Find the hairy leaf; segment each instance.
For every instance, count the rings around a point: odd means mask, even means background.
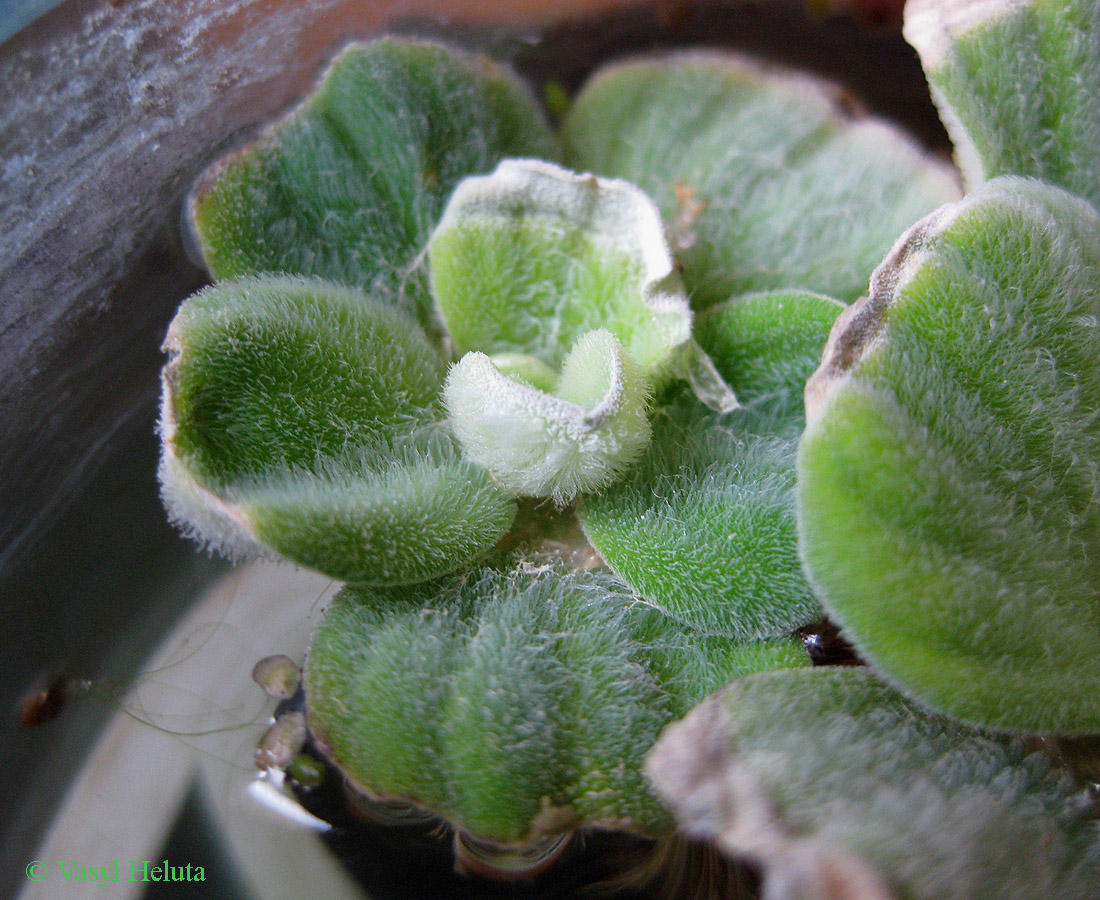
[[[1022,740],[985,734],[923,712],[862,669],[817,669],[769,673],[740,679],[707,700],[666,732],[647,759],[646,769],[661,795],[673,806],[682,827],[697,836],[715,838],[730,855],[750,859],[763,868],[763,897],[776,900],[1089,900],[1100,882],[1100,811],[1086,790]]]
[[[805,654],[788,640],[755,646],[751,650],[687,634],[608,575],[570,573],[558,567],[527,565],[512,569],[487,569],[405,590],[348,589],[338,597],[312,641],[305,676],[311,725],[330,755],[355,784],[372,795],[403,798],[427,806],[462,829],[497,842],[522,842],[588,825],[624,827],[648,834],[669,829],[668,814],[648,789],[641,772],[641,757],[666,724],[726,679],[761,668],[805,664]]]
[[[316,279],[263,276],[221,284],[198,293],[182,304],[163,345],[171,357],[163,373],[173,424],[170,438],[175,451],[214,484],[269,471],[314,467],[319,460],[335,457],[379,436],[394,437],[441,420],[443,413],[439,398],[444,376],[444,362],[412,319],[356,290]]]
[[[937,105],[954,142],[960,166],[971,187],[1001,174],[1043,178],[1100,205],[1100,6],[1093,0],[916,0],[907,4],[905,35],[920,54]]]
[[[668,368],[674,350],[690,337],[691,313],[674,268],[658,210],[642,192],[626,182],[578,175],[554,165],[531,160],[504,160],[491,175],[466,179],[456,190],[430,243],[432,289],[457,352],[518,353],[532,356],[557,369],[580,336],[603,327],[615,335],[650,378]]]
[[[717,305],[698,316],[695,333],[700,344],[714,362],[723,379],[733,387],[741,403],[746,406],[774,408],[778,415],[801,428],[804,423],[803,394],[806,381],[818,365],[830,328],[844,307],[832,298],[800,291],[773,291],[736,298]]]
[[[222,283],[195,295],[181,307],[164,343],[171,357],[163,372],[161,480],[170,515],[195,537],[232,558],[273,551],[342,579],[387,583],[420,580],[455,568],[489,549],[512,522],[515,506],[490,483],[484,471],[465,461],[446,431],[440,395],[444,363],[412,319],[356,290],[315,279],[261,276]]]
[[[807,387],[808,426],[799,451],[799,521],[803,559],[821,600],[864,655],[894,683],[938,710],[979,724],[1032,731],[1100,731],[1100,533],[1100,215],[1084,201],[1034,179],[1000,178],[915,225],[876,272],[870,298],[848,309],[835,328],[821,368]]]
[[[821,610],[802,574],[797,548],[794,508],[795,447],[802,428],[802,386],[817,364],[831,323],[843,306],[836,301],[816,295],[784,292],[742,298],[713,308],[699,317],[699,339],[744,405],[726,414],[708,410],[686,391],[654,417],[656,439],[637,466],[619,483],[584,502],[580,515],[587,537],[614,570],[646,598],[679,619],[708,632],[743,638],[783,634],[819,616]]]
[[[850,302],[864,291],[869,275],[899,233],[920,216],[958,195],[952,172],[927,158],[896,130],[884,123],[843,113],[836,89],[803,75],[782,75],[741,57],[697,52],[616,64],[600,71],[581,91],[562,129],[568,165],[632,181],[653,197],[665,218],[674,254],[684,267],[684,280],[698,309],[739,294],[778,288],[810,289]]]
[[[349,46],[335,60],[315,93],[256,142],[214,165],[201,181],[192,200],[191,213],[209,270],[219,279],[266,272],[316,275],[362,287],[428,322],[432,306],[420,257],[454,187],[466,175],[487,172],[504,156],[556,156],[555,143],[532,97],[511,73],[488,60],[430,43],[387,38]]]
[[[645,195],[628,183],[577,175],[552,164],[529,160],[504,160],[492,175],[465,179],[452,198],[430,245],[432,284],[443,319],[460,360],[448,377],[445,400],[453,427],[468,456],[485,467],[506,490],[517,495],[550,497],[560,504],[614,481],[639,456],[651,437],[647,418],[652,382],[667,379],[690,335],[691,313],[668,251],[659,214]]]

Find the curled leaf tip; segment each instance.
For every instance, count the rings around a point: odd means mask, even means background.
[[[580,493],[595,490],[613,481],[639,456],[649,442],[651,433],[648,412],[651,390],[648,382],[614,336],[602,329],[584,335],[569,354],[552,394],[501,370],[492,358],[481,352],[468,353],[450,370],[443,393],[453,429],[468,458],[484,467],[502,488],[517,496],[549,497],[562,506]]]

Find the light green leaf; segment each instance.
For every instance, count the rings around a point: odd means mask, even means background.
[[[763,897],[778,900],[1091,900],[1100,881],[1100,817],[1090,794],[1022,740],[988,735],[924,713],[880,682],[866,669],[814,669],[761,674],[733,682],[667,731],[647,758],[646,769],[662,797],[674,808],[682,828],[700,837],[714,838],[728,854],[752,861],[763,868]]]
[[[1040,177],[1100,205],[1100,6],[1093,0],[916,0],[906,5],[905,37],[919,52],[937,105],[954,142],[960,166],[971,187],[1001,174]]]
[[[913,226],[874,275],[871,298],[849,308],[835,328],[821,368],[807,387],[808,426],[799,451],[798,503],[801,549],[811,583],[847,636],[888,679],[926,704],[961,719],[1007,729],[1062,732],[1100,732],[1100,663],[1095,638],[1100,629],[1100,231],[1100,215],[1087,203],[1041,181],[1002,177]]]
[[[651,438],[648,414],[651,391],[648,381],[613,334],[603,329],[583,334],[567,357],[552,395],[511,374],[521,370],[512,358],[506,359],[506,372],[496,367],[493,359],[480,352],[469,352],[450,370],[443,393],[453,429],[468,458],[484,467],[507,492],[519,496],[550,497],[561,506],[581,492],[598,489],[615,480],[639,457]]]
[[[316,279],[264,276],[223,283],[198,293],[182,305],[166,336],[164,348],[171,356],[163,374],[173,422],[169,437],[175,452],[212,483],[271,471],[313,467],[319,459],[335,457],[376,437],[401,435],[438,421],[444,416],[439,399],[445,372],[443,360],[411,319],[356,290]]]
[[[489,171],[503,156],[556,156],[556,145],[533,98],[512,74],[487,59],[429,43],[386,38],[348,47],[335,59],[315,94],[253,144],[212,166],[195,190],[190,211],[210,271],[219,279],[266,272],[316,275],[363,288],[427,322],[432,306],[420,256],[454,186],[467,175]]]
[[[232,486],[226,493],[235,501],[256,539],[286,557],[345,581],[378,584],[401,584],[421,581],[457,569],[485,554],[510,527],[516,508],[489,479],[485,471],[461,458],[458,448],[442,435],[365,457],[361,462],[336,464],[318,474],[306,473]]]
[[[664,726],[725,680],[757,667],[806,664],[806,655],[786,640],[748,651],[685,633],[609,576],[521,564],[517,569],[486,569],[405,590],[347,589],[336,600],[313,638],[304,679],[312,730],[330,756],[356,786],[373,796],[404,798],[430,808],[462,830],[499,843],[525,842],[587,826],[620,827],[651,834],[669,830],[669,815],[646,786],[640,759]]]
[[[603,69],[584,87],[562,129],[567,165],[633,181],[654,198],[665,219],[674,254],[684,267],[684,279],[696,308],[705,308],[737,294],[780,288],[802,288],[850,301],[861,295],[872,270],[901,231],[919,217],[958,195],[953,172],[928,158],[892,126],[843,111],[836,88],[803,75],[783,75],[739,56],[695,52],[617,64]]]
[[[783,634],[814,619],[821,611],[802,575],[797,549],[793,494],[795,482],[794,460],[798,433],[771,415],[743,409],[722,415],[709,411],[688,393],[655,414],[654,429],[661,437],[621,482],[585,499],[580,513],[585,535],[609,565],[648,600],[679,620],[708,633],[743,638]]]
[[[584,501],[580,519],[590,541],[612,568],[647,599],[673,616],[707,632],[745,638],[784,634],[820,615],[820,608],[802,574],[797,548],[793,493],[795,448],[802,427],[801,386],[817,365],[831,323],[843,306],[836,301],[816,295],[787,292],[748,297],[712,308],[699,317],[699,339],[741,399],[743,407],[724,414],[709,411],[686,392],[654,416],[656,439],[637,466],[618,484]]]
[[[657,378],[669,367],[674,350],[690,337],[691,313],[674,268],[658,210],[642,192],[626,182],[579,175],[553,165],[532,160],[504,160],[491,175],[466,179],[456,190],[430,243],[431,284],[444,322],[458,354],[478,350],[488,354],[523,353],[557,369],[580,336],[603,327],[615,335],[649,378]]]
[[[263,276],[222,283],[193,296],[180,309],[164,343],[171,357],[163,372],[161,481],[170,516],[194,537],[233,558],[276,552],[342,579],[390,582],[417,580],[454,569],[490,548],[511,523],[515,506],[492,485],[483,471],[465,461],[445,430],[440,394],[444,373],[443,361],[411,318],[353,289],[315,279]]]

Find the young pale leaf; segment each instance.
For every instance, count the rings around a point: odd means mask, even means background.
[[[707,632],[744,638],[784,634],[820,615],[820,608],[802,574],[797,548],[793,495],[795,448],[802,426],[801,387],[817,365],[830,326],[843,305],[818,295],[785,292],[745,298],[718,306],[699,316],[699,339],[745,405],[725,414],[709,411],[686,392],[655,415],[654,428],[659,437],[624,480],[584,502],[580,518],[590,542],[623,579],[666,612]]]
[[[599,72],[580,93],[562,129],[569,166],[630,180],[652,196],[664,215],[674,253],[684,267],[684,280],[698,309],[739,294],[778,288],[803,288],[849,301],[861,295],[871,271],[901,231],[919,217],[959,194],[952,171],[928,158],[895,129],[874,120],[852,118],[843,108],[835,88],[802,75],[782,75],[738,56],[703,53],[682,54],[614,65]]]
[[[222,283],[193,296],[181,307],[164,343],[171,357],[163,372],[161,479],[170,516],[207,545],[235,558],[273,550],[342,579],[388,582],[417,580],[455,568],[491,547],[512,521],[515,506],[490,484],[484,472],[463,461],[452,440],[440,432],[444,413],[439,399],[444,373],[443,362],[412,319],[356,290],[316,279],[263,276]]]
[[[527,566],[513,570],[488,569],[404,590],[346,589],[328,610],[309,651],[304,677],[312,732],[351,781],[369,795],[407,799],[436,811],[462,830],[499,843],[525,842],[586,826],[624,827],[649,834],[669,830],[668,812],[649,791],[641,772],[641,757],[663,727],[717,685],[754,667],[805,664],[805,654],[792,654],[790,642],[778,642],[739,656],[736,648],[686,634],[609,576]]]
[[[502,372],[493,359],[480,352],[469,352],[451,369],[443,393],[453,429],[468,458],[486,468],[499,485],[513,495],[547,497],[562,505],[581,492],[598,489],[615,480],[645,449],[651,434],[648,412],[651,391],[648,381],[612,333],[602,329],[582,335],[566,359],[553,394],[533,386],[513,373],[528,371],[509,357]]]
[[[675,350],[690,337],[691,313],[666,242],[659,211],[641,191],[626,182],[573,173],[552,164],[530,160],[504,160],[491,175],[466,179],[458,186],[432,238],[429,251],[432,286],[444,322],[458,352],[481,351],[488,354],[523,353],[558,369],[577,339],[602,327],[614,334],[651,379],[667,370]]]
[[[255,143],[214,165],[197,186],[190,211],[209,270],[219,279],[272,271],[318,276],[358,286],[427,320],[432,305],[419,258],[451,192],[462,177],[488,171],[504,156],[556,156],[556,145],[531,95],[510,73],[488,60],[433,44],[387,38],[346,48],[334,61],[315,94]]]
[[[1100,234],[1100,216],[1088,203],[1052,186],[1030,179],[1000,178],[913,226],[874,275],[871,297],[847,309],[835,327],[821,367],[807,387],[808,427],[799,450],[798,511],[803,562],[823,603],[868,660],[899,686],[930,706],[964,720],[1001,728],[1053,732],[1100,732],[1100,662],[1095,639],[1100,627]]]
[[[646,771],[688,832],[715,840],[732,856],[751,859],[763,868],[763,897],[773,900],[1091,900],[1100,881],[1100,811],[1085,789],[1018,738],[990,736],[924,713],[862,669],[815,669],[753,675],[732,683],[666,731],[646,760]]]
[[[919,51],[935,100],[956,147],[958,161],[970,186],[999,175],[1033,176],[1052,182],[1100,205],[1100,5],[1094,0],[914,0],[906,5],[905,37]]]

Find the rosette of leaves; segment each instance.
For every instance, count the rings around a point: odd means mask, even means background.
[[[646,90],[626,109],[599,111],[614,96],[598,75],[566,125],[569,170],[555,162],[558,144],[524,86],[494,63],[436,45],[385,39],[343,51],[313,96],[249,146],[215,165],[200,181],[189,207],[214,284],[185,302],[168,334],[161,423],[163,493],[172,517],[208,546],[235,557],[264,554],[287,558],[356,585],[333,607],[312,647],[307,675],[311,721],[334,758],[364,792],[425,805],[469,832],[512,845],[551,832],[546,822],[615,824],[648,832],[668,827],[639,775],[638,756],[662,727],[710,687],[744,670],[792,664],[788,634],[820,613],[798,564],[794,511],[794,447],[803,425],[800,391],[817,359],[855,271],[865,280],[896,229],[956,194],[952,175],[886,126],[851,118],[817,86],[737,60],[678,58],[645,64]],[[591,548],[576,539],[562,555],[609,567],[613,574],[579,576],[531,559],[485,572],[473,568],[498,545],[542,548],[554,541],[552,519],[578,509]],[[647,165],[622,172],[604,148],[615,133],[652,148]],[[442,745],[400,710],[426,703],[423,728],[448,736]],[[694,102],[675,106],[687,72],[698,84]],[[766,258],[744,246],[798,246]],[[800,199],[805,215],[790,216],[782,197]],[[731,230],[717,211],[745,210]],[[575,724],[588,715],[602,724],[589,734]],[[500,697],[483,689],[497,677]]]
[[[387,39],[351,48],[336,59],[315,95],[253,144],[211,167],[192,196],[191,215],[204,256],[219,283],[186,303],[168,334],[162,419],[164,496],[173,517],[209,546],[235,557],[274,552],[351,582],[409,583],[462,567],[492,546],[510,526],[516,495],[549,496],[561,504],[580,492],[597,493],[635,463],[650,441],[651,398],[679,374],[710,377],[710,394],[730,391],[690,338],[691,318],[665,237],[670,225],[643,193],[624,181],[579,175],[535,159],[500,162],[502,156],[553,157],[557,144],[524,88],[499,66],[435,45]],[[723,141],[743,133],[743,163],[754,171],[774,166],[777,146],[793,158],[804,135],[788,135],[789,102],[751,133],[719,103],[716,116]],[[729,62],[742,75],[731,85],[720,70],[710,93],[726,90],[741,105],[754,90],[763,99],[791,92],[783,78]],[[921,208],[932,208],[946,189],[940,172],[899,139],[889,183],[915,178],[933,184]],[[760,352],[800,371],[785,386],[796,394],[817,335],[793,364],[761,343]],[[680,84],[682,60],[663,66],[664,92],[653,89],[660,109]],[[827,116],[817,92],[806,102],[826,132],[846,132],[835,110]],[[757,389],[731,369],[720,340],[708,349],[746,398]],[[819,306],[807,316],[821,326],[835,309],[825,300],[802,299],[787,304]],[[793,226],[759,216],[755,226],[777,238]],[[780,633],[794,621],[781,615],[771,626],[725,630]],[[737,454],[736,438],[697,470]],[[797,286],[803,276],[795,266],[778,278]],[[713,425],[706,417],[684,426],[701,434]],[[586,130],[573,122],[570,141],[580,147]],[[700,132],[698,156],[719,137]],[[823,207],[836,189],[824,176]],[[763,160],[760,130],[772,129]],[[729,167],[723,158],[712,161],[712,175]],[[659,442],[691,447],[692,439]]]

